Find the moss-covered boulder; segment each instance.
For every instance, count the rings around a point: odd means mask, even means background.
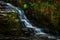
[[[4,10],[6,9],[2,10],[1,8],[0,13],[0,33],[4,34],[2,33],[6,34],[10,34],[15,35],[19,33],[20,33],[20,32],[22,25],[19,18],[18,17],[18,16],[14,9],[11,9],[7,10],[9,9]]]

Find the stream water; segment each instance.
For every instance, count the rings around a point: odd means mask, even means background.
[[[37,27],[30,22],[27,18],[24,13],[24,11],[17,7],[16,7],[9,3],[8,2],[6,8],[10,8],[14,9],[18,15],[18,16],[20,20],[24,26],[25,27],[31,29],[33,29],[35,31],[35,35],[39,36],[38,35],[41,37],[43,37],[46,38],[44,37],[48,38],[60,40],[60,36],[54,36],[50,34],[45,33],[41,30],[45,30],[41,28],[39,28]],[[7,6],[8,6],[9,7],[7,7]]]
[[[39,28],[33,25],[27,18],[24,13],[24,11],[19,8],[14,6],[9,3],[7,3],[8,6],[12,8],[17,12],[18,16],[21,21],[25,26],[26,28],[30,28],[34,29],[35,33],[35,35],[40,35],[41,37],[45,37],[55,39],[60,40],[60,37],[59,36],[55,36],[45,33],[42,31],[44,29],[40,28]]]

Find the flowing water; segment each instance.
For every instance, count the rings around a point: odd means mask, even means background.
[[[20,20],[24,26],[25,27],[31,29],[33,29],[35,31],[35,35],[37,36],[40,35],[38,36],[43,37],[46,38],[44,37],[48,38],[60,40],[60,37],[59,36],[55,36],[45,33],[42,31],[44,29],[40,28],[39,28],[32,24],[27,18],[24,13],[24,11],[19,8],[14,6],[9,3],[8,2],[6,8],[10,8],[14,9],[18,15],[18,16]],[[9,7],[7,7],[7,6],[8,6]]]
[[[35,33],[35,35],[40,35],[41,37],[45,37],[55,39],[60,40],[60,37],[59,36],[55,36],[45,33],[42,31],[44,29],[40,28],[39,28],[35,26],[30,22],[29,21],[25,15],[23,10],[21,10],[18,8],[14,6],[9,3],[7,3],[8,6],[12,8],[17,12],[18,16],[22,23],[24,23],[24,24],[26,28],[30,28],[34,29]]]

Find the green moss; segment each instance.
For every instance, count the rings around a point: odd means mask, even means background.
[[[17,31],[17,33],[19,33],[22,27],[22,25],[19,18],[18,17],[16,12],[13,12],[13,13],[12,12],[8,12],[8,13],[3,13],[4,15],[3,15],[0,13],[0,15],[2,15],[2,16],[0,16],[0,29],[2,29],[2,31],[4,31],[5,32],[8,31],[11,34],[11,32],[13,31],[13,29],[16,29],[15,31]],[[4,15],[6,15],[5,17]],[[4,30],[3,30],[4,29]]]

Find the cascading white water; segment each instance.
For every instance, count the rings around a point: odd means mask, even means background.
[[[54,39],[60,40],[60,38],[58,39],[57,37],[59,36],[54,36],[43,32],[41,28],[37,28],[37,27],[31,24],[31,22],[29,22],[29,21],[25,15],[23,10],[21,10],[18,8],[14,6],[9,3],[7,3],[7,5],[16,11],[21,22],[24,22],[25,27],[35,29],[33,30],[37,32],[34,34],[39,35],[42,37],[46,37]]]

